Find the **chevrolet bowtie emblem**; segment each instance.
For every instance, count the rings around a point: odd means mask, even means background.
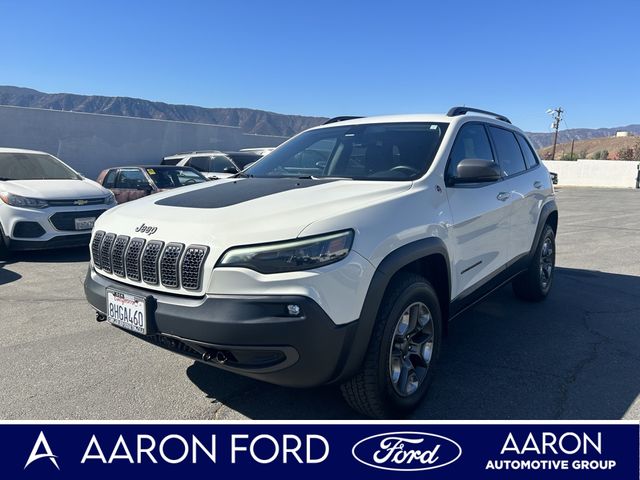
[[[85,205],[89,203],[88,200],[77,200],[73,202],[75,204],[73,205],[81,206]]]

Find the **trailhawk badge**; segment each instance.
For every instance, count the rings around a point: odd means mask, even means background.
[[[37,439],[24,467],[25,470],[31,463],[41,459],[48,458],[59,471],[60,469],[56,460],[57,456],[53,454],[44,434],[42,430]]]
[[[401,471],[414,471],[429,470],[443,467],[456,461],[462,455],[462,449],[458,443],[446,437],[430,433],[416,432],[391,432],[371,436],[357,442],[352,449],[352,454],[356,460],[370,467],[386,470]]]

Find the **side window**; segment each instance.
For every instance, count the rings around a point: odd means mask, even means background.
[[[494,161],[493,155],[488,137],[485,129],[483,125],[478,123],[467,123],[461,127],[454,142],[450,155],[449,166],[447,172],[447,177],[455,177],[458,163],[464,159],[470,158],[490,160]]]
[[[108,189],[115,188],[115,182],[117,173],[117,169],[113,169],[108,172],[103,181],[103,186]]]
[[[221,155],[213,156],[211,162],[212,166],[210,172],[222,173],[233,173],[237,171],[234,164],[225,156]],[[227,171],[225,172],[225,168]]]
[[[115,188],[130,189],[143,189],[149,186],[149,183],[143,172],[138,169],[121,169],[116,181]]]
[[[538,165],[539,161],[536,155],[532,149],[528,141],[520,134],[516,134],[516,137],[524,155],[526,164],[529,169],[534,167]]]
[[[187,163],[187,165],[192,167],[197,170],[201,172],[207,172],[211,170],[209,170],[210,162],[210,156],[200,156],[198,157],[192,157]]]
[[[526,166],[524,158],[515,136],[513,132],[497,127],[489,126],[490,131],[495,145],[499,164],[502,171],[505,176],[511,176],[526,170]]]

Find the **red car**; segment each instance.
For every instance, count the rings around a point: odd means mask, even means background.
[[[162,191],[207,181],[206,177],[193,168],[178,166],[124,166],[102,170],[96,181],[113,192],[118,203],[123,203]]]

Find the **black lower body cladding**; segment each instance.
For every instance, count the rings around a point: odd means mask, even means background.
[[[112,287],[129,293],[153,297],[151,309],[148,316],[148,335],[133,334],[144,340],[187,356],[242,375],[280,385],[294,387],[311,387],[333,382],[339,378],[348,359],[358,322],[354,321],[346,325],[336,326],[320,306],[310,298],[301,296],[208,296],[201,299],[154,293],[107,279],[89,269],[85,282],[85,294],[90,304],[100,313],[106,310],[106,287]],[[295,316],[289,315],[287,305],[299,305],[301,314]]]

